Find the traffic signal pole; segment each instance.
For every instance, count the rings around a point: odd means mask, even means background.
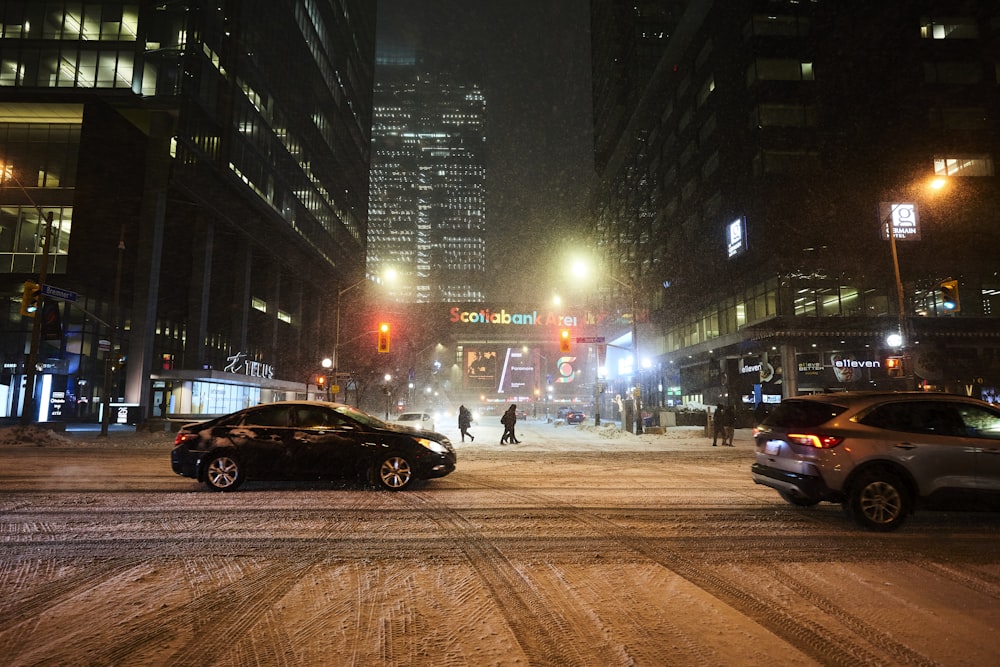
[[[25,394],[21,416],[21,424],[34,423],[37,411],[35,391],[36,367],[41,336],[42,314],[40,310],[35,313],[33,320],[31,340],[28,356],[25,367]],[[38,284],[45,285],[47,278],[47,270],[53,215],[51,211],[45,216],[46,226],[44,237]]]

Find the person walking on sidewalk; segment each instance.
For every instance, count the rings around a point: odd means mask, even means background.
[[[516,405],[512,404],[504,413],[500,420],[504,427],[504,433],[500,441],[501,446],[509,442],[517,444],[521,441],[516,440],[515,431],[515,425],[517,420],[516,411]]]
[[[723,421],[724,434],[723,441],[723,446],[733,447],[734,445],[733,441],[736,422],[736,409],[735,405],[725,406]]]
[[[464,442],[467,435],[470,439],[470,441],[474,441],[474,436],[467,431],[471,425],[472,414],[464,405],[460,405],[458,416],[458,424],[460,431],[462,440],[460,441]]]
[[[712,416],[713,436],[713,441],[712,446],[717,446],[718,439],[721,437],[723,445],[724,447],[726,442],[725,427],[724,425],[726,409],[722,403],[718,403]]]

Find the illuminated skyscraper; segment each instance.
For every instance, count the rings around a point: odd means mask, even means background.
[[[419,74],[410,57],[380,55],[376,73],[368,241],[368,273],[377,275],[390,266],[401,276],[391,294],[396,301],[426,303],[453,301],[473,302],[484,301],[486,256],[485,229],[486,172],[485,165],[485,98],[477,85]]]

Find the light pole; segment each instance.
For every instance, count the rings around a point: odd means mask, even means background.
[[[108,437],[110,416],[110,395],[113,382],[113,364],[118,355],[115,350],[118,339],[118,334],[120,319],[119,313],[123,256],[125,245],[124,241],[125,233],[125,224],[121,228],[116,269],[112,316],[112,324],[110,334],[110,350],[106,353],[102,393],[102,402],[101,437]]]
[[[334,375],[334,382],[340,369],[339,364],[339,352],[341,332],[341,320],[342,298],[344,294],[368,282],[374,282],[379,285],[383,280],[379,277],[371,278],[368,276],[346,287],[337,290],[336,318],[335,329],[335,337],[331,365]],[[385,274],[386,280],[391,280],[395,278],[395,271],[388,269]],[[345,391],[345,401],[346,399],[346,389]]]
[[[386,398],[385,416],[385,420],[388,421],[389,419],[390,402],[391,394],[391,385],[390,385],[392,378],[391,374],[385,374],[384,379],[385,380],[384,391]]]
[[[643,434],[643,422],[641,408],[641,390],[638,383],[640,365],[637,322],[637,290],[634,284],[627,283],[609,274],[609,279],[626,289],[629,293],[631,311],[631,331],[633,358],[632,367],[637,386],[633,389],[633,394],[635,414],[635,434]],[[573,272],[580,278],[587,273],[587,268],[583,263],[578,261],[573,264]],[[599,412],[597,406],[599,398],[599,388],[595,388],[595,425],[599,425]],[[596,380],[599,385],[599,377]]]
[[[904,359],[904,377],[909,371],[909,365],[906,358],[907,354],[908,336],[905,330],[906,326],[904,291],[901,276],[898,257],[894,216],[901,205],[897,204],[890,204],[890,209],[882,223],[889,238],[897,298],[898,320],[898,334],[900,338],[900,347],[903,351]]]
[[[898,316],[897,329],[898,340],[894,338],[890,344],[895,347],[899,347],[902,354],[902,374],[905,381],[909,384],[912,379],[912,368],[909,353],[910,342],[906,316],[904,290],[900,269],[897,246],[897,219],[903,217],[905,212],[909,212],[913,216],[912,225],[916,227],[916,204],[902,203],[889,203],[886,215],[881,219],[880,228],[884,229],[890,244],[891,255],[897,300],[897,308]],[[927,187],[933,190],[941,190],[947,183],[947,179],[938,177],[931,180]]]
[[[321,361],[321,365],[324,370],[324,375],[326,376],[325,389],[325,400],[331,400],[331,385],[330,372],[333,367],[333,361],[329,358],[323,358]]]

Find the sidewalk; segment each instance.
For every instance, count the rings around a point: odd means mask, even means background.
[[[712,450],[712,437],[704,435],[706,429],[696,426],[667,427],[662,434],[645,434],[637,435],[624,431],[614,422],[602,422],[601,427],[594,427],[591,419],[590,424],[570,425],[529,419],[518,421],[515,429],[519,444],[500,445],[499,441],[504,429],[500,424],[473,424],[469,431],[475,438],[475,442],[462,442],[457,426],[444,428],[438,424],[437,430],[447,435],[458,450],[475,450],[479,449],[519,451],[602,451],[606,450],[625,451],[691,451]],[[753,450],[752,429],[737,429],[734,436],[734,448],[713,448],[724,451],[742,450],[746,452]]]

